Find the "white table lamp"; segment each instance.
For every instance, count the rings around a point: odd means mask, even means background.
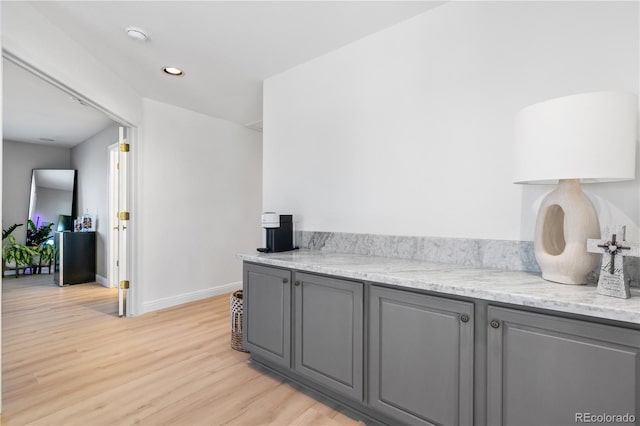
[[[546,196],[542,202],[537,216],[534,239],[534,251],[544,279],[565,284],[584,284],[588,273],[595,268],[600,257],[596,254],[587,252],[587,239],[600,237],[600,228],[596,212],[591,202],[581,189],[581,182],[602,182],[635,179],[636,122],[638,105],[636,96],[628,93],[604,91],[556,98],[526,107],[515,116],[515,183],[526,184],[550,184],[558,182],[556,189]]]

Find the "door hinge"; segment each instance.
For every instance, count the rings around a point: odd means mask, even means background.
[[[129,152],[130,150],[130,144],[126,143],[121,143],[120,145],[119,143],[119,148],[120,152]]]
[[[124,281],[120,281],[120,288],[123,289],[129,289],[130,284],[128,280],[122,280]]]
[[[119,220],[126,220],[126,221],[130,220],[130,213],[128,212],[123,212],[125,211],[121,212],[118,215]]]

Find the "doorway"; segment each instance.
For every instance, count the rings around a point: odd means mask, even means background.
[[[63,94],[66,102],[70,99],[85,108],[91,109],[123,127],[123,135],[126,139],[127,146],[135,146],[136,130],[132,124],[108,110],[95,103],[52,78],[45,73],[33,67],[28,63],[3,50],[3,60],[31,75],[33,79],[43,83],[47,83],[51,88]],[[120,281],[130,282],[129,275],[132,271],[130,259],[133,253],[129,248],[131,244],[131,239],[123,238],[120,244],[125,249],[126,257],[118,260],[114,258],[113,262],[119,262],[120,270],[125,270],[127,275],[113,280],[111,272],[112,266],[109,254],[111,249],[111,239],[108,231],[113,228],[110,224],[110,219],[107,215],[107,208],[109,193],[105,195],[104,210],[101,217],[96,218],[99,228],[101,221],[104,225],[103,255],[103,263],[107,266],[96,276],[96,280],[106,286],[110,286]],[[127,179],[122,191],[124,199],[120,204],[126,207],[126,213],[130,214],[129,201],[129,180]],[[105,147],[103,152],[106,157],[104,165],[105,173],[109,172],[110,152]],[[135,315],[139,310],[132,305],[126,314],[130,316]],[[127,161],[128,176],[132,175],[133,171],[132,162]],[[126,226],[128,233],[134,229],[133,221],[128,221]],[[103,188],[108,191],[107,184],[109,177],[105,175]],[[3,216],[3,222],[6,226],[8,218]],[[86,209],[80,208],[78,214],[84,213]],[[131,295],[135,291],[131,284]],[[90,209],[89,213],[96,214]],[[125,268],[121,268],[124,262]],[[133,296],[128,299],[133,300]]]

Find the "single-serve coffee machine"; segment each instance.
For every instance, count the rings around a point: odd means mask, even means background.
[[[295,249],[293,242],[293,219],[292,215],[281,215],[274,212],[266,212],[262,214],[261,223],[266,232],[266,248],[258,248],[258,252],[270,253],[287,251]]]

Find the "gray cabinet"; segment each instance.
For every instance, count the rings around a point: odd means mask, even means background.
[[[489,307],[488,318],[487,425],[571,425],[582,422],[575,416],[596,415],[631,415],[640,420],[640,332],[629,329],[497,307]],[[623,422],[614,420],[595,424],[619,424]]]
[[[245,263],[243,284],[244,298],[244,315],[243,346],[253,354],[258,355],[276,364],[287,367],[291,367],[291,271],[282,269],[249,264]]]
[[[281,375],[310,387],[378,421],[390,424],[430,425],[502,425],[572,425],[580,423],[597,423],[597,415],[609,415],[602,424],[621,424],[638,423],[640,416],[640,330],[598,323],[585,318],[577,319],[488,305],[485,301],[468,302],[367,283],[267,266],[244,263],[244,345],[251,353],[252,359],[269,367]]]
[[[370,296],[369,381],[369,406],[406,424],[473,425],[473,359],[474,337],[473,304],[459,301],[379,287],[371,285]]]
[[[363,283],[296,272],[294,287],[294,368],[297,373],[340,393],[361,401],[363,397]]]

